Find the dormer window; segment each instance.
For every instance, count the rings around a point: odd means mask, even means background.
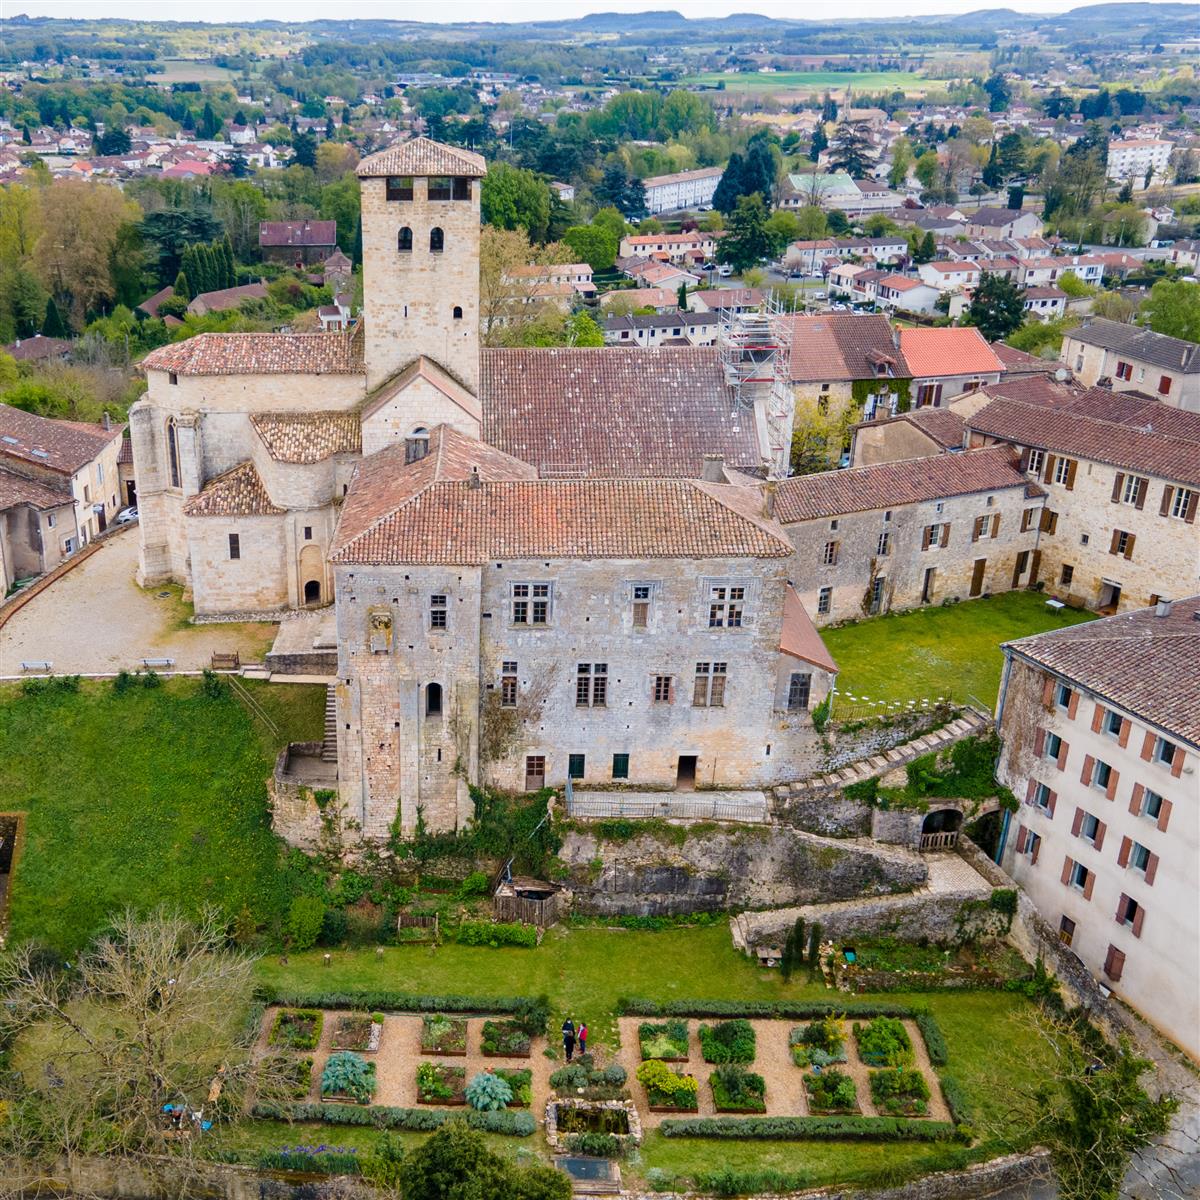
[[[429,431],[423,427],[417,427],[405,440],[405,460],[406,464],[414,463],[424,458],[429,453]]]
[[[386,182],[386,201],[413,201],[413,180],[411,176],[402,177],[387,177]]]

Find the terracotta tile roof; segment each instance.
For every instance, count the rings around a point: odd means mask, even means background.
[[[952,409],[926,406],[892,417],[857,423],[854,428],[861,429],[901,422],[909,423],[925,433],[944,449],[960,449],[963,445],[965,424],[962,417]]]
[[[60,491],[11,471],[0,467],[0,512],[21,505],[29,505],[40,510],[45,510],[73,503],[71,493],[64,488]]]
[[[118,454],[118,465],[133,465],[132,439],[125,435],[122,440],[122,444]]]
[[[1176,601],[1166,616],[1157,616],[1154,607],[1055,630],[1004,644],[1013,654],[1059,674],[1109,702],[1200,748],[1200,610],[1200,595]]]
[[[1190,442],[1200,442],[1200,414],[1176,408],[1157,399],[1134,392],[1115,393],[1103,388],[1096,387],[1084,390],[1064,405],[1064,411],[1077,413],[1094,419],[1113,422],[1146,432],[1164,435]]]
[[[989,343],[992,350],[1004,365],[1007,372],[1054,372],[1058,366],[1057,362],[1052,362],[1016,349],[1002,342]]]
[[[1068,331],[1065,337],[1110,350],[1164,369],[1189,374],[1200,374],[1200,345],[1130,325],[1099,318],[1095,318],[1082,326]]]
[[[903,355],[894,345],[891,325],[886,316],[833,313],[812,316],[796,315],[784,319],[792,324],[791,378],[793,382],[843,381],[878,377],[873,358],[891,360],[893,376],[904,378],[910,374]]]
[[[1017,375],[1014,379],[1003,378],[997,383],[989,384],[978,390],[978,395],[993,398],[1017,400],[1023,403],[1048,407],[1063,407],[1079,397],[1085,390],[1081,385],[1071,380],[1061,381],[1046,373]]]
[[[174,295],[174,285],[168,285],[141,302],[137,307],[151,317],[157,317],[159,305]]]
[[[794,589],[790,584],[785,588],[783,615],[779,651],[833,673],[838,672],[838,667]]]
[[[111,441],[122,436],[122,426],[116,425],[107,430],[99,425],[46,418],[0,403],[0,460],[6,458],[28,462],[59,473],[70,474],[95,459]]]
[[[978,330],[972,327],[904,329],[899,332],[901,349],[914,378],[939,377],[1003,372],[1004,366]]]
[[[323,247],[336,245],[336,220],[309,220],[305,219],[288,221],[260,221],[259,244],[263,247]]]
[[[405,141],[397,142],[386,148],[361,160],[356,171],[359,178],[390,176],[457,176],[484,177],[487,173],[486,163],[482,155],[439,143],[420,135]]]
[[[714,347],[555,349],[484,349],[481,353],[482,436],[485,441],[537,468],[542,476],[633,476],[688,477],[700,475],[705,454],[723,454],[728,466],[757,472],[762,463],[751,411],[737,411]]]
[[[1200,442],[1088,416],[1076,405],[1069,411],[1004,399],[993,399],[965,420],[970,430],[1020,446],[1038,448],[1139,472],[1191,486],[1200,486]],[[1188,416],[1200,424],[1200,415],[1181,414]]]
[[[191,497],[184,503],[184,514],[189,517],[278,515],[286,511],[273,503],[253,463],[247,461],[209,480],[202,491]]]
[[[251,423],[272,458],[278,462],[308,464],[321,462],[338,453],[358,453],[361,449],[361,422],[357,413],[335,412],[308,412],[252,413]]]
[[[460,407],[477,422],[482,419],[482,413],[479,400],[466,388],[433,360],[420,356],[396,375],[385,381],[368,399],[362,410],[362,419],[367,419],[417,379],[423,379]]]
[[[690,479],[483,480],[475,486],[464,480],[435,481],[349,542],[340,541],[331,558],[336,563],[481,565],[486,562],[528,558],[698,558],[731,557],[786,558],[792,547]]]
[[[1025,487],[1026,479],[1019,469],[1015,454],[1007,447],[993,447],[960,453],[932,455],[920,458],[850,468],[787,479],[778,484],[775,514],[785,524],[848,513],[893,507],[956,496],[995,491],[1011,487]]]
[[[245,374],[361,374],[364,370],[361,339],[351,332],[300,334],[266,333],[203,333],[189,339],[152,350],[142,361],[143,368],[196,376]]]

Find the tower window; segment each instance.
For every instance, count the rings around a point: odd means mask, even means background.
[[[391,201],[411,201],[413,197],[413,177],[388,177],[386,181],[386,200]]]
[[[437,200],[450,200],[452,197],[453,185],[450,177],[429,177],[428,182],[428,199],[432,201]]]
[[[172,419],[167,422],[166,432],[170,482],[170,486],[176,488],[180,487],[180,470],[176,421]]]
[[[434,227],[430,232],[430,249],[431,253],[439,253],[443,252],[444,246],[444,235],[443,230],[439,227]]]
[[[443,707],[442,702],[443,698],[442,687],[439,683],[429,683],[426,689],[426,716],[441,716]]]
[[[411,253],[413,246],[413,237],[411,228],[406,226],[400,229],[398,235],[398,251],[402,253]]]
[[[467,177],[455,177],[453,180],[453,200],[471,200],[471,180]]]
[[[463,316],[463,311],[461,306],[457,305],[453,307],[452,316],[454,320],[461,320]]]

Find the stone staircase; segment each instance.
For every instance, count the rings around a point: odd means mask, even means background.
[[[320,756],[323,761],[337,763],[337,728],[336,697],[334,686],[328,685],[326,691],[326,696],[324,720],[324,733]]]
[[[924,755],[941,751],[959,740],[982,733],[991,728],[992,716],[969,707],[958,717],[945,726],[891,749],[847,765],[834,771],[791,784],[782,784],[773,789],[773,796],[780,801],[807,798],[848,786],[904,766]]]

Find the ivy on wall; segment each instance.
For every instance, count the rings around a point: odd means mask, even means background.
[[[870,397],[879,394],[894,394],[897,398],[896,410],[898,414],[911,411],[911,378],[902,379],[898,378],[892,379],[867,378],[853,380],[851,384],[852,397],[858,406],[862,407]]]

